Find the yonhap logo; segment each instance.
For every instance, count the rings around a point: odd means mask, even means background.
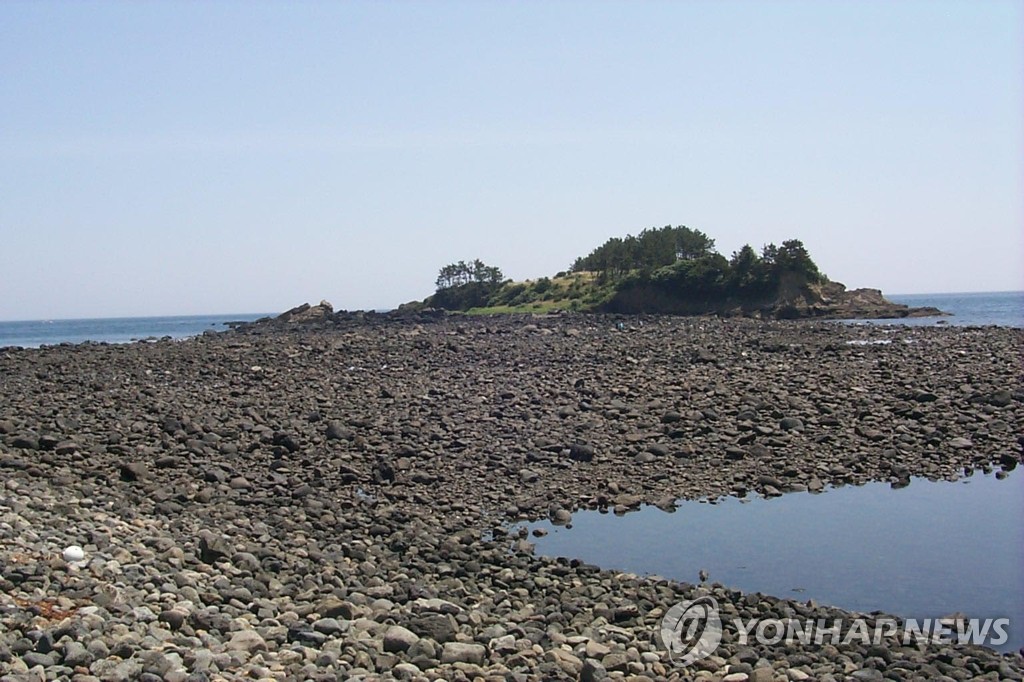
[[[881,616],[869,619],[861,618],[848,619],[734,618],[729,622],[730,633],[741,647],[753,640],[763,646],[820,646],[827,643],[837,645],[879,645],[886,642],[909,647],[922,642],[944,644],[1000,646],[1009,639],[1010,618],[970,619],[958,616],[922,620],[911,618],[900,621],[894,618]],[[664,615],[660,625],[660,638],[671,659],[681,665],[686,666],[712,655],[722,642],[723,626],[717,601],[708,595],[673,605]]]
[[[662,619],[660,633],[663,644],[671,656],[680,655],[679,664],[687,665],[711,655],[719,646],[722,636],[722,625],[716,600],[709,596],[703,596],[696,599],[679,603],[671,607]]]

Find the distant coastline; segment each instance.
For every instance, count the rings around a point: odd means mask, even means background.
[[[124,343],[165,338],[180,339],[196,336],[208,331],[217,332],[225,331],[236,323],[248,324],[257,320],[274,318],[278,314],[256,313],[241,314],[234,313],[220,315],[123,317],[111,318],[83,318],[17,321],[0,321],[0,347],[22,347],[27,348],[64,343]],[[859,319],[850,322],[925,326],[939,323],[954,326],[986,326],[991,325],[1024,328],[1024,291],[1006,292],[961,292],[930,294],[899,294],[888,297],[894,303],[912,306],[933,306],[949,312],[950,316],[889,319]],[[371,312],[378,315],[399,314],[393,309],[379,309]]]

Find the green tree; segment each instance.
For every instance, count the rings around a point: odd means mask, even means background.
[[[759,277],[760,259],[757,254],[749,244],[745,244],[739,251],[733,253],[729,263],[730,269],[730,280],[732,290],[740,295],[751,293],[760,286]]]
[[[692,260],[715,254],[715,244],[714,240],[701,231],[688,228],[684,226],[676,227],[674,232],[676,253],[676,259]]]
[[[695,260],[716,254],[713,240],[702,232],[682,226],[676,227],[667,226],[642,230],[638,236],[628,235],[624,238],[612,237],[585,257],[576,259],[571,269],[575,272],[592,271],[617,278],[636,270],[649,272],[672,264],[679,260]]]
[[[436,291],[430,300],[434,307],[452,310],[464,310],[488,305],[490,297],[497,291],[503,281],[503,276],[500,268],[487,265],[478,258],[470,262],[460,261],[441,267],[436,282]]]
[[[796,273],[803,276],[810,282],[820,281],[822,277],[818,268],[811,258],[807,250],[801,241],[796,239],[791,239],[783,242],[776,257],[776,266],[782,272]]]

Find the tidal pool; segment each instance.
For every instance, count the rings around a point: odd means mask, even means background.
[[[770,499],[725,499],[714,503],[683,500],[672,514],[650,506],[622,516],[594,511],[575,513],[569,528],[541,522],[529,526],[546,530],[549,534],[533,539],[538,554],[576,558],[609,569],[660,576],[695,583],[702,568],[708,572],[709,580],[736,589],[803,601],[810,600],[858,612],[880,611],[908,618],[936,618],[959,612],[973,618],[1010,618],[1009,640],[997,649],[1010,652],[1024,646],[1024,475],[1018,470],[1003,480],[979,473],[954,482],[936,482],[915,478],[908,487],[896,489],[885,483],[837,487],[820,494],[793,493]]]

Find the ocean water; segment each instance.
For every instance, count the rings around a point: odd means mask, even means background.
[[[547,536],[531,539],[540,555],[578,558],[605,568],[666,577],[696,584],[700,569],[708,570],[710,581],[746,591],[803,601],[810,600],[859,612],[880,611],[909,618],[938,618],[960,611],[974,618],[1010,618],[1009,640],[996,649],[1013,652],[1024,645],[1024,532],[1019,512],[1024,508],[1024,471],[1015,471],[1005,480],[978,473],[953,482],[914,478],[908,487],[893,490],[886,482],[833,488],[821,494],[791,493],[775,498],[725,499],[715,504],[683,500],[672,514],[651,506],[620,517],[595,511],[573,513],[571,528],[557,527],[546,521],[530,525],[548,531]]]
[[[216,315],[114,318],[20,321],[0,321],[0,347],[17,346],[28,348],[65,343],[79,343],[87,341],[114,343],[124,343],[141,340],[169,337],[177,339],[197,336],[208,330],[221,331],[228,329],[226,323],[236,321],[251,321],[265,316],[265,314],[224,314]]]
[[[993,325],[1024,328],[1024,291],[1011,292],[959,293],[933,294],[891,295],[885,296],[891,301],[914,307],[934,307],[951,314],[950,316],[917,318],[911,318],[900,320],[876,320],[881,324],[903,324],[919,326],[926,326],[938,323],[960,326],[978,326]]]

